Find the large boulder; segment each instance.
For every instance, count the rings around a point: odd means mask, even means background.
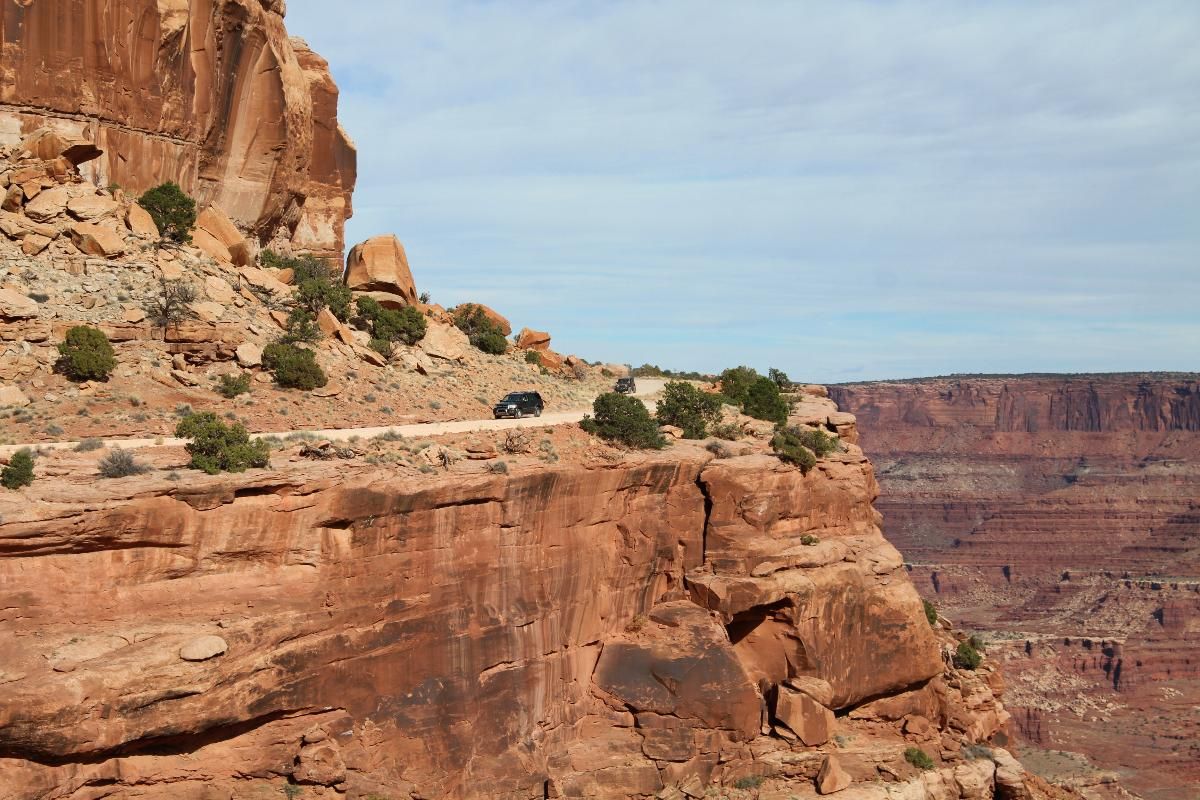
[[[449,360],[460,360],[464,358],[470,345],[467,336],[456,327],[435,322],[429,322],[425,335],[418,345],[419,349],[429,356]]]
[[[85,254],[107,258],[115,257],[122,254],[125,250],[124,240],[116,230],[98,224],[83,222],[78,222],[70,228],[70,235],[77,248]]]
[[[26,204],[24,211],[25,215],[36,222],[48,222],[65,213],[67,205],[71,198],[66,186],[57,186],[46,190],[38,192],[35,197]]]
[[[550,334],[546,332],[533,330],[528,328],[523,328],[518,335],[516,343],[518,348],[542,351],[548,351],[549,349],[551,338]]]
[[[68,213],[76,219],[87,221],[93,221],[109,215],[119,209],[119,204],[113,199],[99,195],[86,195],[69,200],[66,206]]]
[[[55,227],[37,222],[20,214],[0,210],[0,231],[12,239],[21,239],[32,233],[52,239],[57,237],[58,231]]]
[[[835,724],[834,712],[805,693],[793,690],[785,685],[778,688],[775,709],[775,716],[797,735],[806,746],[819,746],[830,740]]]
[[[30,298],[15,291],[0,286],[0,320],[13,321],[36,318],[38,314],[38,304]]]
[[[160,234],[156,224],[150,214],[138,204],[133,203],[128,208],[125,216],[127,227],[136,236],[144,238],[157,239]]]
[[[417,293],[404,248],[395,235],[385,235],[371,238],[353,247],[348,255],[345,276],[345,284],[354,291],[369,292],[382,292],[401,297],[410,305],[417,304]]]
[[[0,408],[11,407],[23,407],[29,405],[31,401],[19,387],[11,385],[0,385]]]
[[[243,235],[225,212],[218,206],[214,204],[205,209],[197,218],[192,234],[193,244],[208,255],[219,261],[240,266],[250,265],[250,248]]]

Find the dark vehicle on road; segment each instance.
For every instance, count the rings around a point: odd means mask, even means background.
[[[614,387],[614,391],[621,394],[632,394],[636,393],[636,383],[634,377],[624,377],[618,379]]]
[[[494,417],[498,419],[508,417],[520,419],[524,416],[531,416],[540,417],[545,406],[543,399],[538,392],[527,391],[523,392],[511,392],[495,405],[493,409]]]

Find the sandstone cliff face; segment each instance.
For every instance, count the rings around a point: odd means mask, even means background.
[[[166,180],[176,180],[203,204],[216,203],[263,243],[284,244],[341,260],[342,232],[355,180],[355,152],[336,120],[337,91],[325,63],[298,40],[289,40],[283,24],[283,0],[37,0],[4,4],[0,10],[0,145],[15,144],[30,132],[47,125],[94,142],[105,154],[83,168],[99,185],[118,184],[134,194]]]
[[[83,796],[221,798],[277,795],[281,779],[305,785],[305,796],[368,795],[427,797],[685,797],[741,778],[809,781],[836,750],[847,779],[915,780],[909,797],[990,797],[1007,774],[1000,759],[964,762],[958,747],[992,737],[1008,719],[986,682],[991,673],[954,674],[895,552],[879,532],[872,467],[853,444],[806,475],[764,455],[714,460],[704,449],[682,445],[643,460],[604,467],[567,466],[498,476],[419,481],[373,467],[314,464],[241,476],[40,481],[22,495],[0,495],[0,795],[22,799]],[[903,761],[901,727],[947,766],[922,777]]]
[[[1195,708],[1200,699],[1200,385],[1194,377],[1149,375],[1064,378],[949,379],[830,387],[832,396],[861,422],[864,446],[878,468],[889,535],[909,561],[914,582],[957,621],[1002,632],[1012,646],[998,645],[1010,683],[1009,699],[1025,738],[1044,746],[1084,752],[1098,762],[1135,770],[1129,787],[1147,794],[1176,792],[1200,779]]]

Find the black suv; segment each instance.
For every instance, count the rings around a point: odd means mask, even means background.
[[[623,394],[632,394],[636,393],[636,383],[634,377],[625,377],[617,379],[614,389],[615,392]]]
[[[494,418],[499,419],[505,417],[520,418],[527,415],[540,417],[545,406],[542,396],[537,392],[512,392],[507,395],[493,407]]]

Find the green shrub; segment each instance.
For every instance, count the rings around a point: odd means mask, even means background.
[[[464,303],[453,310],[452,319],[455,325],[466,334],[472,345],[484,352],[495,355],[503,354],[507,351],[508,343],[501,328],[494,323],[476,303]]]
[[[221,375],[217,390],[223,397],[230,399],[249,392],[251,387],[251,377],[249,373],[240,373],[236,375],[230,374]]]
[[[373,341],[371,346],[386,356],[390,354],[390,343],[399,342],[411,346],[423,339],[427,331],[427,320],[416,308],[409,306],[396,310],[383,308],[375,299],[368,297],[360,297],[356,302],[358,315],[368,324],[372,338],[388,343],[386,351],[375,346]]]
[[[291,297],[296,306],[303,308],[315,318],[322,308],[329,308],[329,313],[344,322],[350,318],[350,287],[325,275],[319,275],[297,282]]]
[[[13,454],[7,466],[0,470],[0,484],[9,490],[32,485],[34,478],[34,460],[31,451],[26,447]]]
[[[759,377],[748,387],[745,399],[743,403],[743,412],[747,415],[755,418],[780,424],[786,423],[789,407],[787,403],[780,394],[778,386],[770,378]]]
[[[735,423],[719,423],[712,427],[711,433],[714,437],[730,441],[738,441],[742,436],[743,432],[740,426]]]
[[[57,345],[60,354],[59,367],[70,378],[77,381],[94,380],[107,380],[116,366],[115,352],[105,334],[100,330],[86,326],[77,326],[69,329],[64,342]]]
[[[746,402],[751,385],[760,378],[759,374],[752,368],[745,366],[741,366],[727,369],[719,376],[721,392],[734,405],[741,406]]]
[[[196,222],[196,205],[194,199],[189,196],[174,182],[167,182],[144,192],[137,203],[148,212],[154,221],[162,238],[184,244],[192,239],[190,233]]]
[[[781,370],[771,367],[768,371],[768,376],[777,386],[782,392],[791,388],[792,383],[787,374]]]
[[[106,444],[99,438],[93,437],[89,437],[80,441],[74,448],[74,452],[88,452],[104,448]]]
[[[386,339],[376,338],[371,338],[368,345],[373,350],[377,352],[386,359],[391,357],[393,346],[392,342]]]
[[[936,627],[938,618],[938,614],[934,605],[930,601],[923,599],[922,602],[926,619],[931,627]]]
[[[294,388],[307,390],[325,386],[328,381],[326,375],[317,363],[313,351],[297,347],[286,342],[275,342],[264,348],[262,362],[264,367],[272,371],[277,384],[286,388]]]
[[[476,337],[470,341],[480,350],[486,353],[494,355],[501,355],[507,352],[508,346],[508,341],[503,335],[498,332],[491,332]]]
[[[953,657],[953,663],[955,667],[972,671],[978,668],[982,661],[983,656],[970,641],[964,641],[959,643],[956,651]]]
[[[801,544],[805,546],[814,546],[819,544],[820,540],[817,536],[810,534],[805,534],[801,539]]]
[[[606,393],[597,397],[593,404],[594,416],[586,416],[580,424],[588,433],[635,448],[646,449],[662,449],[667,443],[643,403],[635,398],[615,393]]]
[[[323,334],[317,325],[315,316],[307,309],[301,306],[294,306],[288,314],[285,324],[285,330],[279,341],[286,344],[305,343],[314,343],[320,340]]]
[[[762,785],[765,781],[765,777],[758,775],[752,776],[744,776],[736,779],[733,784],[734,788],[744,790],[756,789]]]
[[[149,471],[149,467],[139,463],[135,460],[133,454],[119,448],[115,448],[106,455],[99,463],[99,473],[103,478],[110,479],[120,478],[144,473]]]
[[[921,770],[928,770],[934,768],[934,763],[930,757],[921,748],[915,747],[908,747],[904,753],[904,757],[907,762]]]
[[[800,467],[805,474],[815,466],[818,459],[826,456],[837,450],[839,446],[838,438],[828,435],[824,430],[793,427],[778,428],[771,442],[774,453],[782,460]]]
[[[665,385],[662,398],[658,403],[656,416],[659,424],[676,426],[682,429],[684,438],[691,439],[701,439],[707,436],[708,426],[716,423],[721,419],[722,407],[721,400],[718,396],[701,391],[691,383],[680,381],[672,381]]]
[[[524,355],[524,359],[526,363],[538,366],[541,366],[542,362],[541,354],[537,351],[533,350],[527,350]]]
[[[211,474],[222,472],[240,472],[252,467],[266,467],[269,462],[270,449],[267,442],[260,440],[251,441],[245,428],[239,423],[225,425],[212,411],[187,415],[176,427],[175,436],[192,440],[185,446],[191,457],[190,467]]]

